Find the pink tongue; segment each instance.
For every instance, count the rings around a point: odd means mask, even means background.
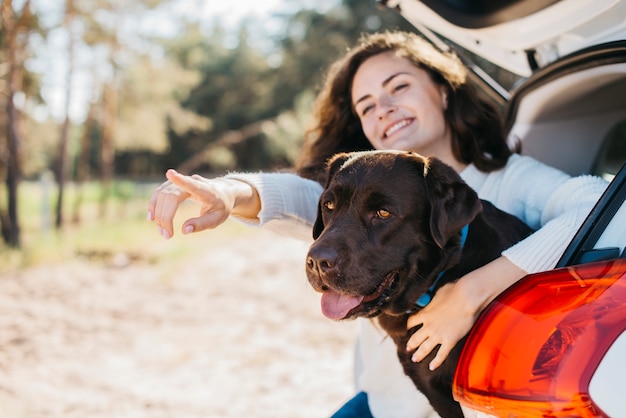
[[[360,304],[364,298],[363,296],[349,296],[340,294],[331,290],[328,290],[323,292],[321,300],[321,306],[322,312],[326,317],[335,320],[343,319],[352,309]]]

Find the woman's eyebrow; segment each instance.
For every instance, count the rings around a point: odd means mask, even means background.
[[[381,85],[384,87],[396,77],[400,75],[407,74],[411,74],[408,72],[398,72],[392,74],[384,80],[383,81]],[[353,103],[353,107],[356,107],[361,101],[365,100],[372,95],[366,94],[357,100]]]

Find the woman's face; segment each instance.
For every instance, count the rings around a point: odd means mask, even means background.
[[[427,156],[434,156],[446,160],[452,155],[449,129],[446,124],[443,113],[447,105],[445,89],[432,81],[428,73],[412,64],[408,59],[398,57],[392,52],[385,52],[369,58],[363,62],[355,74],[352,85],[352,104],[361,122],[364,133],[374,148],[381,150],[401,150],[414,151]]]

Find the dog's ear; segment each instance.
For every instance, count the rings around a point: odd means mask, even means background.
[[[424,162],[423,173],[431,205],[430,224],[432,237],[439,247],[443,248],[450,238],[459,232],[463,227],[471,222],[482,209],[482,205],[475,191],[464,182],[454,169],[436,158],[426,158]]]
[[[325,188],[328,188],[329,184],[336,173],[345,162],[349,159],[350,155],[349,153],[338,153],[331,157],[327,162],[327,168],[326,172],[327,174],[325,184]],[[324,228],[322,216],[322,204],[321,197],[318,203],[318,208],[316,220],[313,227],[313,239],[317,239],[322,232]]]
[[[340,152],[334,155],[328,159],[327,164],[327,174],[325,187],[328,187],[332,179],[339,170],[347,160],[351,157],[353,153]]]

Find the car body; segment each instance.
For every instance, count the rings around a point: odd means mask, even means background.
[[[470,334],[455,375],[454,394],[467,416],[544,417],[626,416],[626,399],[623,388],[626,372],[626,139],[626,0],[388,0],[380,3],[397,10],[425,36],[442,49],[455,48],[473,71],[473,78],[484,92],[502,109],[509,140],[521,144],[522,152],[572,175],[593,174],[606,178],[610,185],[568,247],[554,270],[529,275],[500,295],[482,314]],[[507,85],[498,82],[503,73],[512,81]]]

